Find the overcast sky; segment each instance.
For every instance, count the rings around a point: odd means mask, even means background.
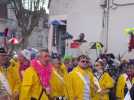
[[[30,9],[30,4],[32,4],[29,2],[33,1],[31,2],[38,1],[36,0],[22,0],[23,3],[25,8],[28,9]],[[41,7],[42,7],[42,3],[45,2],[43,5],[47,12],[48,14],[49,12],[49,11],[47,7],[48,7],[49,0],[39,0],[41,1],[40,6]],[[34,9],[33,7],[32,11]],[[34,4],[33,2],[32,5],[33,4]]]

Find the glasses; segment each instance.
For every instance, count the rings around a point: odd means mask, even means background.
[[[82,59],[81,63],[89,63],[89,61],[83,60]]]

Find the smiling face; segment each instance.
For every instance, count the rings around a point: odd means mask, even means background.
[[[84,69],[89,67],[89,63],[88,59],[84,58],[79,61],[79,66]]]
[[[78,59],[79,63],[78,61],[78,64],[82,69],[87,69],[89,66],[89,58],[87,56],[83,55],[81,55]]]
[[[104,67],[104,63],[101,61],[97,61],[95,64],[95,69],[98,71],[103,71]]]
[[[98,70],[102,70],[103,69],[102,65],[98,62],[95,63],[95,68],[98,72]]]

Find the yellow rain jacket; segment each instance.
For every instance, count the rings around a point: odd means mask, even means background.
[[[116,87],[116,97],[120,99],[118,100],[124,100],[124,94],[125,96],[124,91],[126,83],[126,80],[123,74],[119,76]]]
[[[84,93],[85,85],[83,81],[79,76],[77,73],[78,72],[82,74],[80,75],[86,76],[84,75],[88,75],[88,76],[90,83],[89,89],[90,91],[89,96],[91,97],[91,100],[93,100],[92,97],[93,98],[95,94],[94,89],[94,77],[90,69],[82,70],[84,69],[81,69],[78,65],[76,68],[65,77],[65,94],[68,99],[69,100],[84,100],[84,96],[83,98]]]
[[[10,60],[10,64],[8,68],[5,68],[1,67],[1,69],[0,69],[2,73],[4,73],[6,76],[9,83],[10,87],[12,91],[12,93],[18,92],[19,94],[20,87],[20,83],[19,70],[19,63],[18,63],[12,59]]]
[[[40,80],[36,72],[32,66],[28,68],[27,68],[24,73],[23,80],[21,86],[21,92],[19,100],[31,100],[31,98],[34,98],[38,100],[41,94],[42,90],[42,86],[40,82]],[[48,100],[48,98],[45,93],[44,91],[42,97],[41,95],[41,100]]]
[[[109,89],[114,87],[114,81],[110,75],[106,72],[104,72],[104,73],[99,80],[100,81],[98,81],[101,89]],[[108,93],[101,95],[103,94],[97,93],[96,94],[94,100],[109,100],[109,94]]]
[[[63,70],[61,68],[58,73],[55,69],[54,67],[53,69],[50,81],[51,89],[52,89],[51,92],[52,90],[51,95],[52,97],[59,96],[65,96],[64,89],[64,76],[65,74]]]
[[[64,74],[68,74],[67,68],[66,67],[64,63],[61,65],[61,71],[62,69]]]
[[[132,83],[134,86],[134,76],[132,79]]]

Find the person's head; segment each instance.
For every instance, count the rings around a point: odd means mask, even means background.
[[[84,55],[82,55],[78,57],[78,65],[83,69],[87,69],[89,66],[89,62],[90,58],[89,60],[88,56]]]
[[[4,64],[5,64],[5,63],[7,60],[6,61],[7,57],[7,53],[4,48],[0,48],[0,66]]]
[[[78,64],[78,59],[77,58],[73,58],[72,61],[73,67],[76,67]]]
[[[53,58],[52,61],[53,66],[57,69],[59,69],[61,66],[61,61],[60,57],[55,57],[57,58]]]
[[[72,66],[72,56],[68,55],[65,55],[63,61],[65,65],[67,68],[71,66]]]
[[[49,63],[50,59],[49,51],[46,49],[42,49],[40,50],[39,51],[38,58],[43,65],[47,65]]]
[[[133,69],[134,65],[130,63],[129,63],[126,69],[126,73],[130,75],[133,73]]]
[[[96,71],[104,70],[104,63],[102,59],[100,59],[96,61],[95,66]]]
[[[25,49],[21,51],[18,53],[18,59],[20,63],[30,62],[31,58],[31,52],[29,50]]]
[[[79,40],[84,40],[85,36],[85,34],[84,33],[80,33],[79,38],[81,39]]]

